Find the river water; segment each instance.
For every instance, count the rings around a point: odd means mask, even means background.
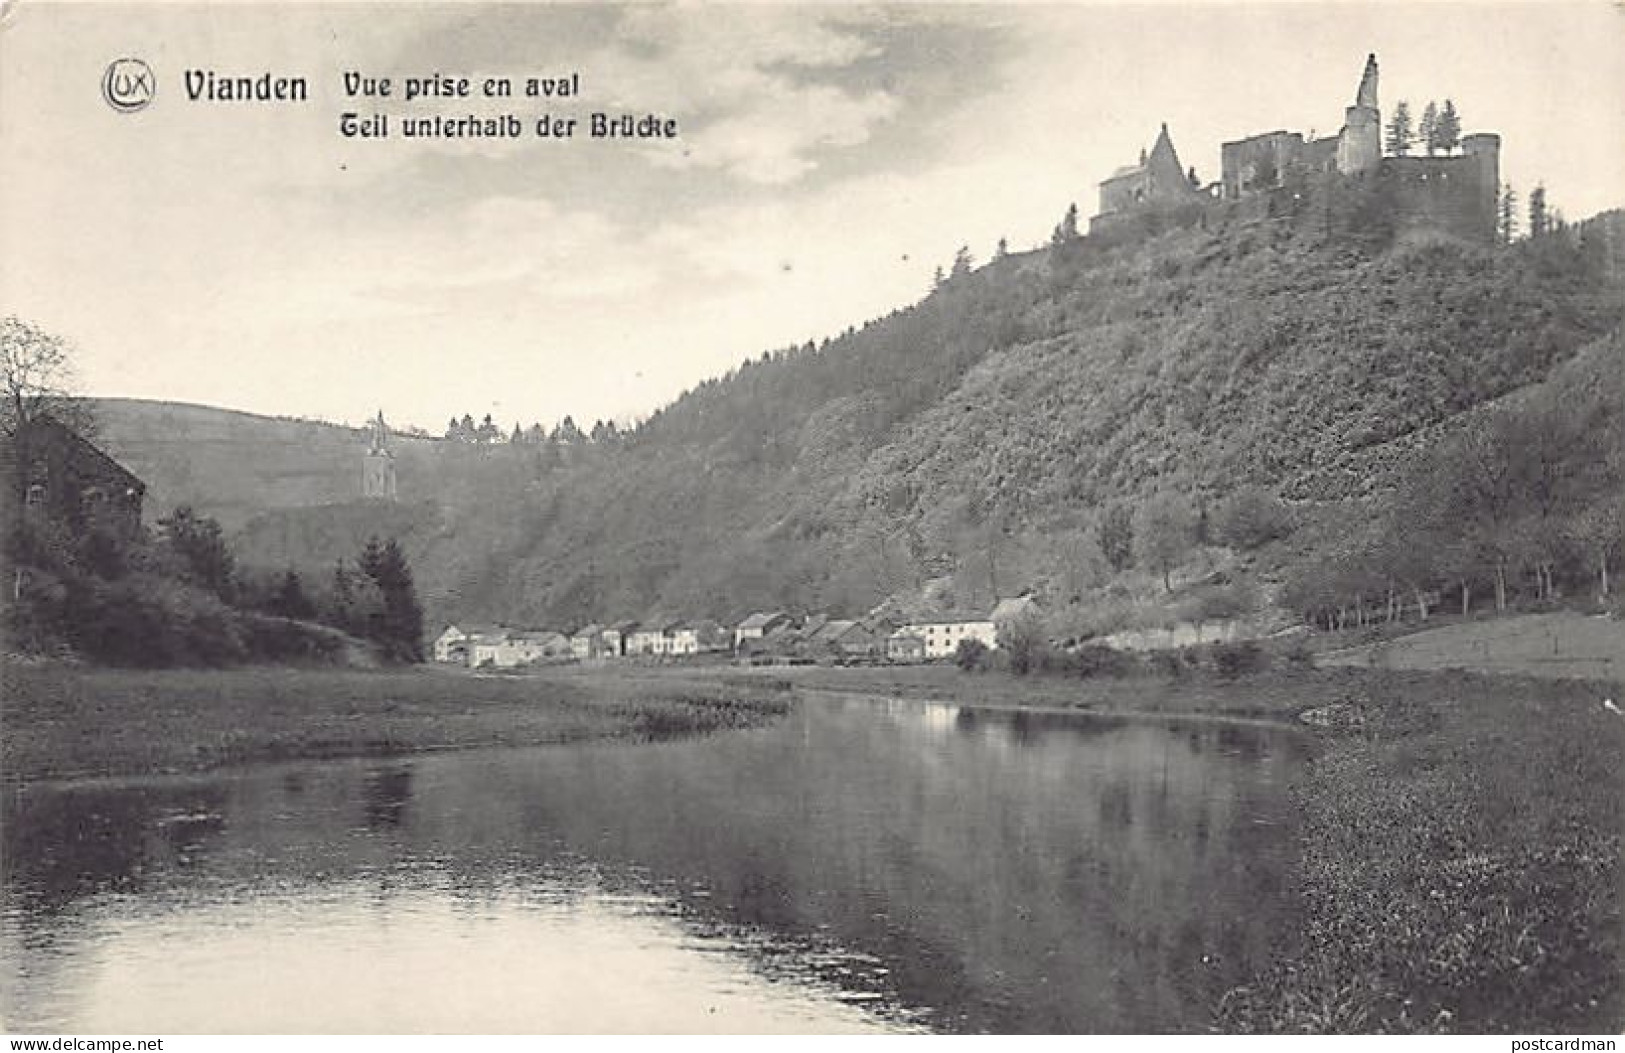
[[[4,902],[0,917],[0,1026],[15,1033],[439,1032],[1118,1032],[1205,1030],[1214,999],[1249,975],[1293,929],[1293,819],[1286,789],[1300,759],[1300,741],[1285,730],[1212,723],[1166,723],[813,696],[769,728],[651,744],[612,743],[269,766],[198,777],[35,785],[6,793],[0,806]]]

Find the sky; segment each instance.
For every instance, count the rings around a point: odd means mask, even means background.
[[[1453,99],[1467,130],[1502,134],[1502,176],[1524,196],[1538,182],[1570,220],[1625,205],[1625,5],[1610,3],[1106,3],[966,5],[725,4],[82,4],[11,0],[0,15],[0,307],[70,340],[84,394],[162,399],[357,423],[381,408],[390,422],[441,431],[451,416],[492,414],[499,423],[633,421],[749,356],[835,334],[919,299],[962,244],[983,261],[1003,236],[1014,251],[1042,244],[1070,202],[1094,213],[1098,181],[1148,148],[1165,121],[1184,164],[1216,180],[1221,142],[1279,128],[1336,135],[1369,51],[1381,62],[1380,104]],[[421,140],[400,135],[404,116],[486,114],[585,116],[594,111],[675,117],[680,135],[670,142],[575,139]],[[189,102],[185,70],[307,78],[305,104]],[[157,95],[139,112],[119,113],[102,98],[103,71],[125,56],[143,59],[156,74]],[[485,77],[554,77],[580,73],[579,99],[481,98]],[[406,77],[470,76],[474,98],[404,102]],[[338,132],[344,111],[395,117],[388,139],[349,139]],[[395,80],[391,99],[346,98],[345,71]]]

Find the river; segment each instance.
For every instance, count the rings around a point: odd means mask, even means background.
[[[770,727],[650,744],[610,743],[267,766],[194,777],[29,785],[0,799],[4,907],[0,914],[0,1026],[21,1033],[530,1032],[1128,1032],[1205,1030],[1214,999],[1258,967],[1294,930],[1294,820],[1286,788],[1302,756],[1292,731],[1222,723],[1173,723],[815,696]]]

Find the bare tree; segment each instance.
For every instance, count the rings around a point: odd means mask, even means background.
[[[0,429],[8,436],[15,436],[18,429],[43,416],[51,416],[82,432],[87,431],[91,422],[83,404],[73,396],[74,376],[71,347],[66,340],[15,316],[7,316],[0,323],[0,414]]]

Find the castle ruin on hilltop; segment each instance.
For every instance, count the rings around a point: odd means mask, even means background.
[[[1146,219],[1165,219],[1177,212],[1201,217],[1211,203],[1254,202],[1268,209],[1282,196],[1296,202],[1318,192],[1325,201],[1353,188],[1366,188],[1397,229],[1437,229],[1471,240],[1492,241],[1496,231],[1500,136],[1483,132],[1462,136],[1459,156],[1383,156],[1383,122],[1378,99],[1379,70],[1375,54],[1368,56],[1352,105],[1345,109],[1344,124],[1336,137],[1308,139],[1300,133],[1281,130],[1261,133],[1221,145],[1221,180],[1202,188],[1192,171],[1183,173],[1165,123],[1150,154],[1142,153],[1140,164],[1119,169],[1100,184],[1100,213],[1090,220],[1091,235],[1144,227]]]

